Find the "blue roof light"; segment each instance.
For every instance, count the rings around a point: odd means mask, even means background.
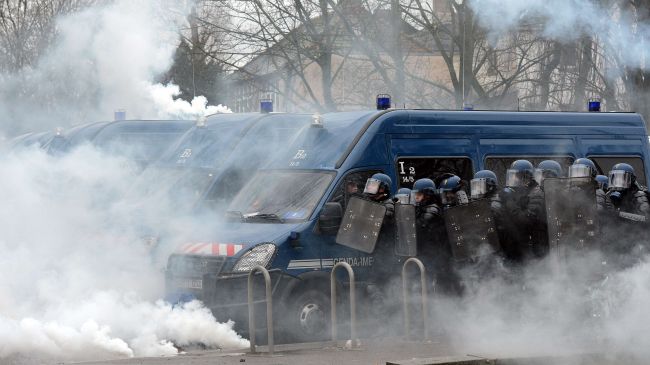
[[[599,98],[592,98],[594,99],[590,99],[588,103],[588,111],[591,112],[600,112],[601,110],[601,102]]]
[[[273,112],[273,103],[271,99],[261,99],[260,102],[260,109],[261,113],[269,113]]]
[[[114,120],[117,121],[121,121],[126,120],[126,110],[124,109],[118,109],[114,111]]]
[[[385,110],[391,108],[391,96],[388,94],[378,94],[376,100],[377,110]]]
[[[473,111],[474,109],[474,108],[473,104],[469,103],[464,103],[463,106],[463,110],[466,111]]]

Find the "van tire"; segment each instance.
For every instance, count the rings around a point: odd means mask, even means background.
[[[330,329],[330,299],[328,294],[317,288],[299,289],[292,295],[290,295],[286,304],[283,318],[286,322],[286,338],[292,343],[325,341],[329,339],[331,334]]]

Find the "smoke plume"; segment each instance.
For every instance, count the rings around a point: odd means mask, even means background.
[[[94,359],[116,357],[168,355],[178,353],[177,346],[200,344],[215,348],[241,348],[248,343],[234,332],[228,318],[219,318],[220,324],[208,309],[197,301],[174,307],[160,300],[163,295],[164,275],[143,242],[137,224],[129,223],[134,216],[155,217],[173,227],[173,211],[167,216],[155,215],[166,204],[160,200],[156,206],[143,207],[137,212],[132,211],[133,206],[119,200],[130,193],[137,171],[130,161],[106,155],[89,146],[83,146],[64,156],[52,157],[37,148],[3,156],[0,162],[1,188],[6,198],[0,209],[0,275],[3,279],[0,283],[0,358],[23,353],[66,359]],[[180,218],[176,223],[188,224]],[[181,226],[177,232],[185,232]]]
[[[192,3],[163,0],[117,0],[98,4],[60,18],[56,20],[57,37],[49,48],[41,50],[41,55],[33,68],[25,68],[15,73],[0,75],[3,86],[0,96],[0,110],[4,116],[2,128],[8,134],[49,129],[94,121],[111,119],[115,110],[125,108],[130,119],[174,118],[192,118],[209,113],[230,111],[224,106],[208,106],[205,98],[199,95],[190,103],[178,98],[179,94],[178,87],[172,84],[162,85],[155,81],[171,67],[175,49],[179,42],[179,32]]]

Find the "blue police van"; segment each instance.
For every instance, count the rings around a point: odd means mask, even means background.
[[[193,125],[194,121],[182,120],[121,120],[117,121],[94,122],[75,126],[67,130],[58,129],[54,131],[31,133],[16,137],[10,144],[10,148],[15,149],[36,146],[49,154],[56,155],[66,153],[85,143],[89,143],[106,152],[116,156],[120,156],[134,161],[142,168],[156,160],[184,133]]]
[[[392,194],[400,187],[410,187],[418,179],[451,172],[469,181],[477,170],[492,169],[503,183],[507,167],[516,159],[527,159],[534,163],[551,158],[566,166],[579,157],[590,157],[605,175],[616,162],[627,162],[635,168],[639,182],[645,185],[650,167],[649,146],[645,123],[640,115],[631,113],[507,112],[483,111],[391,110],[381,111],[346,112],[332,113],[314,117],[313,123],[276,155],[271,163],[251,176],[229,206],[229,223],[217,227],[211,235],[190,237],[167,259],[166,282],[168,294],[180,294],[201,299],[221,321],[230,318],[237,320],[237,328],[246,332],[247,314],[247,274],[256,264],[266,267],[271,274],[277,326],[303,341],[322,339],[328,336],[330,270],[337,262],[344,261],[353,267],[360,292],[375,280],[378,271],[388,269],[397,277],[404,259],[390,250],[367,253],[336,243],[335,238],[350,193],[348,183],[359,184],[378,171],[393,178]],[[263,305],[263,294],[255,292],[256,303]],[[339,284],[344,287],[345,277],[342,273]]]
[[[173,208],[179,212],[206,209],[214,211],[224,208],[255,171],[266,164],[270,157],[309,124],[311,120],[310,115],[302,114],[258,113],[244,114],[217,114],[200,119],[164,152],[161,158],[146,170],[138,183],[156,186],[156,190],[164,192],[175,199]]]

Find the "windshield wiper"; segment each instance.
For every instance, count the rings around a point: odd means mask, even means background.
[[[285,221],[276,214],[270,213],[252,213],[254,214],[247,215],[243,215],[242,218],[246,220],[259,219],[263,220],[276,221],[282,223]]]

